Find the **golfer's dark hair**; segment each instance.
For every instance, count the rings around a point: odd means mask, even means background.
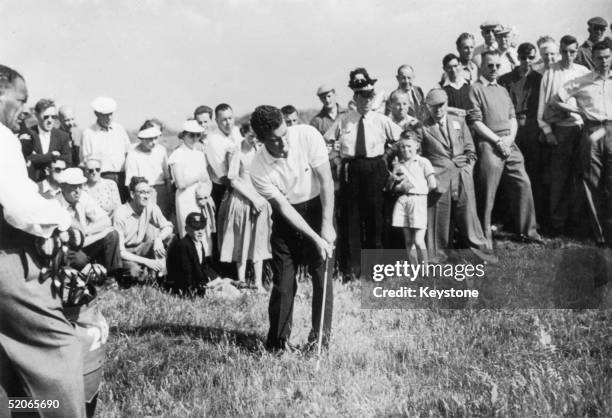
[[[264,141],[266,136],[271,132],[275,130],[283,124],[283,116],[280,110],[274,106],[262,105],[256,108],[251,116],[250,123],[253,130],[260,141]]]
[[[450,61],[451,61],[455,59],[458,61],[459,59],[460,58],[456,55],[452,53],[450,53],[444,56],[442,62],[444,68]]]
[[[215,107],[215,117],[217,117],[219,113],[228,110],[232,110],[232,108],[229,104],[223,103],[221,103]]]
[[[564,35],[560,40],[560,44],[566,46],[574,44],[578,44],[578,41],[574,36],[570,35]]]
[[[47,109],[51,107],[55,107],[56,106],[55,102],[51,99],[44,98],[42,99],[41,99],[36,103],[34,107],[34,111],[38,114],[42,113]]]
[[[457,49],[459,49],[464,41],[468,39],[475,41],[475,36],[469,33],[465,32],[461,34],[460,34],[456,41],[456,45]]]
[[[532,44],[528,42],[527,42],[520,44],[517,50],[517,53],[519,57],[523,57],[527,56],[530,52],[535,51],[536,47]]]
[[[137,185],[143,183],[144,183],[148,184],[148,180],[144,177],[140,176],[133,176],[130,180],[129,186],[129,190],[132,192],[134,192]]]
[[[198,106],[194,111],[194,118],[197,118],[198,115],[205,113],[207,113],[212,120],[213,115],[213,111],[211,107],[204,105],[200,105],[202,106]]]
[[[294,113],[297,113],[297,109],[292,105],[288,105],[284,106],[280,109],[282,114],[286,116],[290,115]]]
[[[601,41],[594,44],[592,48],[592,52],[599,51],[607,49],[611,49],[611,45],[612,43],[609,38],[605,38],[605,39]]]
[[[4,95],[7,90],[14,87],[16,79],[24,80],[23,76],[16,71],[11,68],[7,67],[3,65],[0,65],[0,95]]]

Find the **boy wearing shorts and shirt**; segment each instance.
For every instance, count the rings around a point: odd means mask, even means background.
[[[417,263],[427,263],[427,250],[425,242],[425,234],[427,227],[427,198],[429,191],[436,189],[437,183],[434,170],[429,160],[418,155],[419,143],[411,132],[407,131],[402,134],[398,144],[399,156],[399,162],[395,164],[390,178],[392,182],[391,189],[400,195],[395,204],[392,217],[392,227],[402,227],[409,256],[413,245],[416,245]]]

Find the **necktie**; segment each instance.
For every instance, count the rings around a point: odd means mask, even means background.
[[[359,121],[358,125],[356,141],[355,150],[355,158],[361,157],[365,157],[366,155],[365,133],[364,130],[364,117],[362,116]]]
[[[438,123],[439,129],[443,137],[447,144],[449,144],[449,140],[447,131],[446,127],[446,123],[443,122],[445,121],[441,121]]]

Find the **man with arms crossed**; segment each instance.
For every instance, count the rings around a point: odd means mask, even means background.
[[[331,276],[327,278],[326,297],[323,301],[324,280],[327,258],[331,257],[336,234],[333,225],[334,190],[326,145],[320,133],[313,126],[299,125],[288,128],[279,109],[264,105],[256,108],[251,117],[251,125],[258,138],[264,145],[255,156],[251,168],[251,177],[256,190],[265,198],[269,200],[273,208],[273,223],[271,239],[274,276],[269,308],[270,327],[265,347],[271,350],[283,350],[289,348],[294,299],[297,287],[295,269],[298,264],[307,264],[313,283],[312,326],[308,339],[309,347],[315,347],[321,323],[321,309],[324,304],[323,346],[328,346],[331,329],[333,301]]]

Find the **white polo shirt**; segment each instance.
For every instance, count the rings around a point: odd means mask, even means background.
[[[205,141],[205,153],[207,161],[211,169],[211,180],[217,184],[221,184],[220,178],[227,176],[228,165],[227,164],[226,159],[228,152],[232,151],[242,141],[242,137],[237,126],[232,129],[231,135],[226,135],[219,130],[209,134]]]
[[[130,150],[127,155],[125,165],[126,179],[125,184],[128,186],[132,177],[138,176],[145,177],[151,186],[161,185],[165,184],[165,180],[169,178],[168,159],[167,153],[165,147],[157,143],[154,148],[149,152],[143,151],[139,145]]]
[[[131,147],[131,143],[128,134],[120,124],[113,122],[108,130],[103,129],[96,123],[84,130],[82,138],[81,151],[81,161],[86,161],[91,155],[100,158],[102,163],[101,168],[102,172],[116,172],[123,171],[126,155]]]
[[[305,202],[320,195],[320,185],[313,170],[323,164],[329,164],[327,147],[322,136],[314,127],[307,125],[297,125],[288,128],[288,153],[286,158],[276,158],[270,155],[265,146],[259,149],[252,162],[250,173],[253,184],[258,193],[268,200],[284,196],[293,205]]]
[[[366,149],[366,157],[375,157],[383,155],[385,151],[385,145],[387,141],[396,142],[400,137],[402,129],[397,125],[388,117],[380,113],[369,111],[364,117],[364,130]],[[329,141],[339,141],[340,145],[340,153],[342,158],[353,158],[355,155],[355,149],[359,122],[362,115],[355,111],[349,109],[349,112],[340,115],[325,134],[325,139]]]

